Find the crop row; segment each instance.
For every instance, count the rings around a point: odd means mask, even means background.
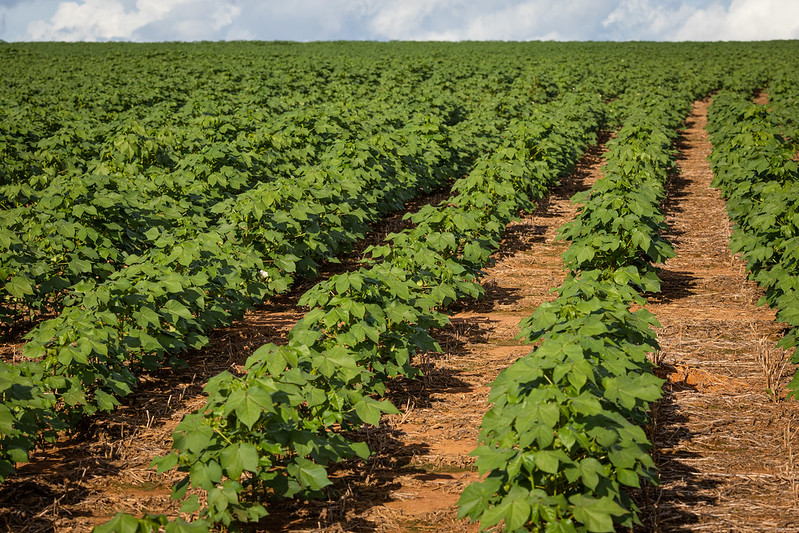
[[[103,280],[124,266],[127,255],[142,256],[167,231],[181,239],[184,233],[215,227],[220,213],[212,207],[261,183],[282,180],[283,186],[308,174],[334,182],[342,176],[323,174],[331,160],[348,159],[355,150],[353,173],[374,156],[391,170],[429,173],[430,167],[420,154],[428,141],[422,129],[425,118],[452,128],[450,163],[494,147],[499,129],[509,118],[558,94],[558,87],[549,83],[545,71],[539,72],[542,88],[513,88],[523,65],[508,66],[501,79],[489,79],[493,86],[484,87],[485,78],[473,69],[458,75],[459,81],[440,94],[431,93],[440,71],[419,63],[389,84],[382,78],[393,74],[371,60],[332,74],[329,69],[341,67],[341,61],[323,61],[314,68],[291,72],[292,80],[280,79],[292,62],[268,63],[269,56],[260,58],[273,76],[245,86],[222,80],[185,89],[186,81],[146,80],[157,87],[144,87],[136,75],[124,80],[124,90],[108,90],[124,70],[148,67],[134,62],[135,56],[94,85],[80,75],[75,78],[39,71],[34,57],[25,74],[43,79],[10,84],[0,95],[0,285],[0,316],[4,326],[19,320],[22,314],[58,311],[70,288],[83,279]],[[454,169],[438,160],[435,169],[452,177],[462,176],[469,164]],[[185,77],[192,65],[166,63]],[[570,73],[562,82],[571,86],[580,78]],[[397,151],[386,159],[384,144]],[[363,144],[371,144],[375,150],[362,154]],[[238,77],[258,74],[242,68]],[[436,149],[429,156],[438,159]]]
[[[409,125],[395,140],[383,135],[379,142],[344,143],[324,167],[311,169],[297,178],[264,182],[211,209],[221,219],[212,227],[190,224],[170,230],[154,225],[144,233],[153,245],[140,255],[126,254],[120,268],[102,280],[90,275],[70,287],[58,317],[42,322],[32,332],[22,354],[29,360],[4,366],[4,409],[0,417],[9,430],[3,434],[0,470],[3,477],[9,473],[13,462],[22,462],[37,440],[72,424],[79,417],[99,409],[110,410],[135,385],[138,368],[153,369],[167,356],[188,348],[200,348],[208,341],[204,334],[210,328],[225,326],[262,298],[286,290],[297,270],[306,276],[316,271],[319,261],[331,258],[364,235],[370,221],[401,205],[413,195],[441,183],[455,155],[446,144],[445,126],[425,116],[417,124]],[[415,134],[416,151],[410,151],[407,138]],[[14,276],[8,284],[22,283]]]
[[[715,95],[709,113],[708,124],[713,150],[710,159],[714,175],[714,185],[720,188],[727,201],[727,211],[735,226],[729,244],[733,253],[740,253],[746,261],[749,274],[766,292],[760,303],[765,303],[777,310],[777,320],[787,323],[789,330],[779,343],[786,349],[795,348],[799,340],[799,211],[799,164],[796,157],[797,143],[783,135],[785,127],[783,114],[772,114],[766,107],[752,103],[745,92],[721,92]],[[795,396],[799,391],[799,374],[796,374],[789,385],[790,393]],[[793,363],[799,362],[799,357],[794,350]]]
[[[448,321],[441,309],[457,299],[482,293],[477,279],[508,222],[542,196],[558,177],[570,171],[601,122],[601,104],[596,97],[569,97],[534,116],[512,123],[501,146],[478,161],[470,173],[453,185],[454,195],[438,206],[428,206],[409,217],[414,227],[388,236],[386,244],[368,249],[366,265],[356,271],[340,274],[311,288],[300,300],[311,309],[290,332],[288,346],[264,345],[247,361],[247,373],[239,378],[225,372],[208,381],[205,391],[209,396],[205,408],[186,416],[174,432],[174,452],[155,461],[162,470],[176,466],[188,474],[173,490],[174,497],[182,497],[190,486],[206,492],[206,506],[201,509],[196,495],[188,499],[182,510],[199,513],[202,524],[257,520],[266,514],[263,500],[317,495],[328,484],[327,465],[345,459],[370,456],[368,446],[348,433],[366,424],[378,426],[381,414],[398,412],[389,402],[381,399],[391,378],[419,374],[411,362],[416,353],[438,349],[429,329],[442,326]],[[110,530],[133,520],[124,514],[105,526]],[[161,523],[164,517],[144,517],[139,523]]]
[[[225,216],[232,206],[256,203],[251,209],[268,211],[272,204],[293,200],[285,190],[335,188],[338,181],[352,182],[354,174],[371,173],[386,176],[395,173],[406,180],[409,168],[424,176],[441,164],[443,171],[454,171],[440,157],[447,146],[432,147],[428,156],[421,150],[435,133],[448,118],[442,113],[426,113],[423,107],[414,114],[381,109],[389,124],[405,119],[399,126],[387,127],[368,123],[368,111],[350,112],[338,105],[307,112],[296,112],[270,119],[251,117],[251,125],[240,124],[246,117],[217,117],[212,135],[191,121],[181,127],[173,125],[145,126],[127,122],[84,130],[72,124],[72,136],[64,138],[57,133],[41,140],[28,180],[0,187],[0,251],[1,279],[9,279],[1,311],[5,324],[16,317],[11,306],[31,311],[60,309],[70,288],[87,278],[101,283],[125,267],[127,257],[147,255],[239,219]],[[82,132],[85,138],[75,138],[76,132]],[[315,255],[325,256],[324,248]],[[220,140],[219,130],[227,132]],[[376,178],[367,177],[367,185]]]
[[[563,227],[559,236],[572,242],[562,258],[569,272],[554,301],[540,305],[521,325],[521,338],[538,346],[500,373],[490,389],[489,401],[493,404],[482,420],[476,464],[483,479],[466,487],[459,501],[459,516],[479,521],[482,529],[500,527],[505,531],[607,532],[636,523],[638,510],[625,489],[639,487],[642,481],[657,482],[643,426],[647,423],[649,403],[660,398],[662,381],[653,375],[647,353],[657,350],[656,318],[643,307],[646,302],[642,294],[660,291],[654,265],[674,255],[672,247],[659,233],[665,228],[659,205],[664,198],[664,184],[674,164],[673,140],[692,99],[675,91],[670,99],[652,97],[630,109],[614,140],[609,141],[604,176],[588,191],[573,198],[584,204],[577,218]]]
[[[767,107],[771,109],[775,117],[774,121],[778,123],[784,136],[795,143],[799,143],[799,73],[799,63],[793,67],[775,71],[767,87],[768,103]]]
[[[708,92],[724,76],[728,82],[761,78],[771,62],[784,61],[768,47],[695,52],[679,45],[632,44],[612,50],[578,45],[542,45],[534,55],[526,44],[343,44],[297,46],[278,43],[130,46],[117,43],[101,47],[39,44],[0,45],[0,162],[0,334],[23,331],[45,315],[59,314],[35,328],[20,365],[0,361],[0,480],[40,441],[49,439],[87,413],[110,408],[131,389],[140,370],[153,369],[185,348],[205,345],[208,328],[227,324],[255,302],[286,289],[296,275],[313,275],[321,261],[329,261],[363,235],[368,223],[422,189],[437,186],[444,178],[461,176],[478,160],[478,167],[456,189],[508,193],[508,183],[494,184],[493,158],[507,151],[509,175],[549,173],[566,147],[550,120],[538,114],[511,128],[510,121],[568,93],[597,92],[609,105],[600,105],[611,121],[630,112],[642,96],[672,92],[671,80],[681,79],[690,92]],[[494,200],[476,194],[473,209],[445,215],[430,207],[413,219],[420,224],[429,216],[434,228],[466,228],[430,235],[420,245],[404,233],[371,252],[375,268],[305,298],[317,314],[307,329],[322,332],[318,339],[309,334],[299,345],[333,350],[326,332],[347,327],[343,317],[358,318],[363,308],[355,304],[333,305],[338,290],[365,291],[359,298],[382,305],[388,294],[430,306],[430,314],[408,323],[405,307],[393,308],[388,324],[412,324],[374,340],[369,317],[336,337],[335,346],[396,345],[396,358],[382,362],[364,352],[365,368],[379,378],[360,385],[364,400],[342,402],[355,421],[374,416],[382,377],[415,372],[409,362],[414,352],[429,347],[429,339],[415,327],[441,323],[437,305],[476,291],[472,282],[495,240],[497,222],[476,212],[513,213],[523,199],[490,205]],[[574,261],[587,261],[614,250],[596,243],[575,251]],[[752,54],[765,60],[730,77],[728,65],[752,63]],[[457,246],[458,266],[426,253],[432,246],[447,258]],[[513,142],[538,136],[548,140],[531,148]],[[627,62],[629,50],[647,56],[637,67]],[[563,104],[584,112],[583,103],[566,98]],[[311,368],[305,351],[294,367]],[[532,160],[513,159],[526,150],[536,152]],[[421,291],[404,293],[411,279]],[[415,340],[407,351],[398,336]],[[636,246],[651,245],[638,233]],[[689,65],[682,60],[683,52],[694,54]],[[780,85],[788,95],[790,76]],[[669,82],[657,88],[653,76]]]
[[[0,361],[0,480],[13,471],[14,462],[25,462],[34,445],[54,438],[83,415],[110,408],[132,388],[141,369],[151,370],[185,349],[204,346],[209,328],[224,326],[267,296],[285,291],[296,276],[313,276],[322,261],[330,261],[364,235],[369,223],[412,197],[465,173],[479,154],[495,149],[509,120],[558,95],[556,84],[530,89],[514,82],[518,65],[490,87],[475,87],[474,71],[465,76],[457,96],[412,92],[412,84],[433,77],[433,71],[420,67],[402,81],[354,104],[349,96],[332,101],[325,93],[344,84],[297,85],[287,93],[278,81],[274,91],[232,91],[223,102],[204,91],[146,106],[135,104],[153,90],[119,96],[100,91],[95,100],[51,98],[47,92],[12,89],[1,96],[8,105],[0,117],[0,171],[4,184],[0,188],[0,282],[5,286],[0,301],[3,328],[17,324],[24,313],[58,313],[30,331],[20,365]],[[579,75],[565,73],[563,84],[577,83]],[[508,85],[502,95],[475,96]]]

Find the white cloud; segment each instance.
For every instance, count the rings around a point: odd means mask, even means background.
[[[605,9],[608,2],[596,1],[590,3],[574,0],[561,0],[555,9],[551,0],[529,0],[508,6],[504,9],[489,13],[473,22],[469,29],[467,38],[476,40],[491,39],[514,40],[579,40],[584,35],[595,32],[596,19]]]
[[[417,39],[424,34],[424,27],[443,19],[456,19],[465,2],[446,0],[405,0],[397,3],[374,2],[372,6],[374,14],[369,18],[368,26],[373,33],[392,39]]]
[[[411,0],[398,4],[376,1],[377,12],[370,22],[371,31],[383,38],[418,40],[506,40],[577,39],[584,38],[595,29],[597,17],[614,2],[608,0],[596,0],[589,2],[582,0],[496,0],[492,2],[481,2],[473,0],[443,0],[429,1]]]
[[[622,0],[603,22],[603,27],[612,35],[626,35],[626,39],[671,40],[675,41],[686,40],[706,41],[711,40],[762,40],[799,38],[799,3],[794,0],[709,0],[704,2],[640,0]]]
[[[33,21],[28,26],[28,35],[31,40],[85,41],[106,40],[143,40],[138,32],[153,24],[169,21],[174,36],[171,40],[186,40],[199,39],[232,23],[240,9],[228,2],[217,2],[210,0],[136,0],[134,5],[120,0],[83,0],[61,2],[50,19]]]
[[[799,39],[799,2],[788,0],[733,0],[727,8],[717,2],[703,9],[697,9],[674,35],[672,40],[754,40]]]
[[[799,38],[799,0],[382,0],[0,0],[0,40],[126,40],[145,41],[246,39],[301,41],[351,39],[389,40],[751,40]]]
[[[674,34],[694,12],[695,8],[683,1],[670,0],[666,1],[648,0],[621,0],[616,6],[602,21],[602,26],[609,39],[626,40],[668,40],[669,36]]]
[[[377,4],[382,4],[385,0],[232,0],[241,11],[237,18],[224,33],[215,38],[236,38],[241,35],[249,35],[258,40],[295,40],[300,41],[358,39],[373,40],[387,37],[375,36],[367,26],[368,18],[377,13]]]

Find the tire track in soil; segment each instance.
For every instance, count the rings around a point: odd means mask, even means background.
[[[475,532],[480,528],[457,519],[456,503],[463,489],[478,477],[469,453],[477,446],[477,438],[491,383],[498,373],[531,349],[515,339],[519,322],[542,303],[554,297],[549,291],[561,283],[565,275],[560,257],[568,243],[554,241],[559,228],[577,214],[577,207],[569,201],[575,193],[589,188],[598,177],[604,142],[586,152],[572,176],[565,178],[538,207],[536,211],[509,225],[499,251],[494,256],[495,264],[487,269],[482,282],[487,294],[479,300],[464,302],[450,309],[451,325],[436,334],[443,351],[420,363],[426,375],[422,379],[413,381],[402,380],[390,388],[390,398],[404,413],[383,418],[385,422],[369,441],[377,453],[366,465],[366,472],[346,473],[347,489],[340,499],[300,518],[287,522],[276,516],[268,525],[270,531],[367,531],[394,532],[423,531],[448,532]]]
[[[661,347],[659,376],[667,378],[663,399],[653,407],[653,421],[650,432],[662,485],[643,489],[636,497],[642,510],[643,531],[711,531],[716,532],[799,531],[799,471],[796,464],[799,451],[799,411],[797,401],[780,399],[795,367],[787,364],[781,377],[776,398],[766,391],[766,373],[759,359],[778,360],[785,355],[775,346],[782,330],[771,309],[755,306],[762,292],[746,278],[744,261],[732,256],[727,245],[731,227],[720,192],[710,187],[712,175],[707,159],[711,148],[705,128],[709,101],[697,101],[682,136],[678,163],[679,173],[671,178],[665,210],[669,237],[675,245],[677,256],[666,262],[661,273],[663,293],[651,299],[647,307],[662,322],[658,332]]]

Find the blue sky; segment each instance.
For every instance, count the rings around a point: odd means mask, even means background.
[[[285,40],[305,41],[326,40],[648,40],[664,41],[687,40],[748,40],[799,39],[799,0],[179,0],[0,0],[0,39],[7,41],[106,41]]]

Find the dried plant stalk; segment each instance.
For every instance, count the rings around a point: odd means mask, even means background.
[[[774,402],[779,401],[778,388],[789,360],[787,353],[783,348],[774,346],[767,337],[762,337],[757,340],[756,358],[766,379],[766,390]]]

